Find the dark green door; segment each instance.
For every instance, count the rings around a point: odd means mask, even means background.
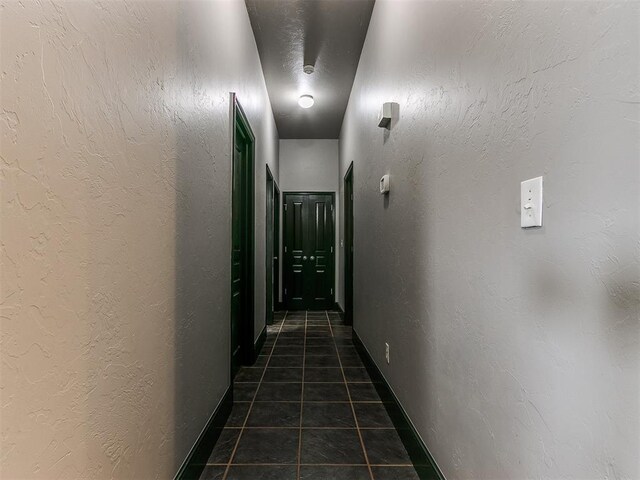
[[[274,305],[274,266],[277,259],[274,254],[275,230],[275,183],[268,165],[266,168],[266,264],[266,324],[269,325],[273,323]]]
[[[353,237],[353,164],[351,164],[344,179],[344,252],[345,258],[344,269],[345,315],[345,323],[353,326]]]
[[[232,279],[231,296],[231,363],[232,375],[235,375],[241,364],[251,363],[253,352],[253,251],[253,205],[254,201],[253,182],[253,135],[239,106],[235,104],[234,152],[232,164]]]
[[[334,304],[333,284],[334,280],[334,226],[333,193],[285,193],[284,246],[284,301],[288,310],[318,310],[332,308]]]

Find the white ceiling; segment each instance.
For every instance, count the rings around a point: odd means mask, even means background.
[[[253,29],[280,138],[338,138],[342,122],[375,0],[245,0]],[[303,109],[296,103],[301,94],[312,94],[316,102],[312,108]],[[302,71],[305,63],[315,64],[315,72],[309,76]]]

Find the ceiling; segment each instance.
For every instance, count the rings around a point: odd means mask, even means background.
[[[253,29],[280,138],[338,138],[344,115],[375,0],[245,0]],[[315,105],[308,109],[301,108],[296,101],[303,94],[313,94]],[[310,75],[303,73],[303,65],[311,63],[315,66],[315,72]]]

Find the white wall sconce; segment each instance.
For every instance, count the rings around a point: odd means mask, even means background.
[[[399,116],[399,104],[395,102],[385,102],[383,105],[379,115],[378,126],[382,128],[390,129],[392,120],[397,120]]]
[[[381,195],[388,194],[390,190],[390,176],[391,175],[387,174],[380,179],[380,191]]]

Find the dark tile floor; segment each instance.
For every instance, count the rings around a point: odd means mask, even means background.
[[[351,328],[344,325],[336,312],[287,312],[277,315],[275,324],[268,327],[267,339],[261,355],[254,366],[242,368],[235,378],[233,410],[201,476],[203,480],[408,480],[437,478],[426,460],[414,465],[391,418],[394,414],[393,405],[380,397],[352,341]]]

